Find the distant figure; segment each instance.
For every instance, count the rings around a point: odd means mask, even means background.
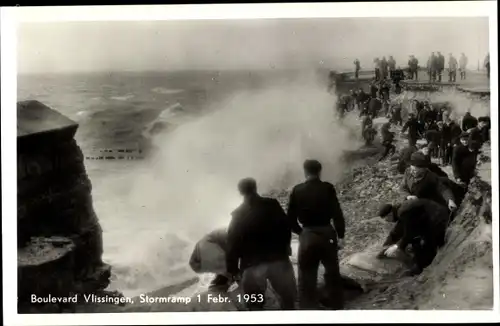
[[[456,78],[457,66],[458,64],[456,58],[450,52],[449,57],[448,63],[449,65],[449,82],[456,82]]]
[[[380,63],[381,75],[382,78],[380,79],[385,80],[388,76],[388,63],[385,56],[384,56],[381,61]]]
[[[396,68],[396,62],[393,56],[389,56],[388,63],[389,71],[389,75],[391,79],[393,78],[393,74]]]
[[[374,66],[375,78],[376,81],[380,80],[381,75],[380,68],[380,60],[379,58],[375,58],[373,62],[374,62]]]
[[[384,256],[391,257],[395,257],[398,251],[405,251],[406,247],[411,243],[414,254],[413,259],[413,266],[403,274],[406,276],[413,276],[421,274],[424,269],[431,264],[435,257],[439,248],[445,244],[445,236],[449,221],[449,215],[446,207],[428,199],[411,199],[395,205],[386,204],[380,208],[379,216],[390,222],[397,223],[384,243],[384,250],[378,255],[378,259]]]
[[[265,304],[264,295],[266,291],[268,280],[281,299],[283,310],[294,310],[296,298],[296,282],[293,267],[289,258],[291,251],[291,229],[285,213],[277,200],[260,196],[257,192],[257,186],[254,179],[245,178],[238,183],[238,190],[245,200],[232,214],[232,218],[228,228],[227,251],[227,271],[234,276],[242,272],[241,279],[241,284],[244,294],[256,299],[245,301],[248,310],[262,310]]]
[[[428,61],[428,68],[429,78],[429,82],[435,82],[436,80],[438,68],[438,57],[432,52],[430,57]]]
[[[465,80],[466,78],[466,70],[468,62],[468,58],[466,57],[464,53],[462,53],[460,58],[459,60],[460,72],[460,76],[461,80]]]
[[[488,53],[485,59],[484,63],[484,67],[485,67],[487,71],[487,76],[489,80],[490,78],[490,61],[489,57],[490,57],[489,53]]]
[[[325,272],[324,277],[329,296],[329,308],[336,310],[342,310],[344,305],[342,283],[339,266],[338,250],[343,247],[343,241],[345,233],[345,222],[343,213],[334,187],[331,183],[322,181],[320,178],[322,167],[321,163],[315,160],[306,160],[303,165],[306,181],[295,186],[290,194],[288,210],[288,216],[294,233],[299,234],[298,271],[299,305],[302,310],[317,310],[319,305],[317,291],[318,268],[320,263],[324,266]]]
[[[361,68],[360,65],[360,61],[357,59],[356,58],[354,62],[355,68],[355,75],[356,81],[359,77],[359,72]]]
[[[408,63],[409,67],[410,77],[412,79],[418,80],[418,59],[413,55],[411,55]]]
[[[443,55],[438,51],[437,54],[437,74],[438,82],[441,82],[442,80],[442,74],[444,70],[445,66],[445,59]]]

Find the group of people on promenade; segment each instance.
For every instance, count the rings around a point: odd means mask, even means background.
[[[429,82],[441,82],[446,65],[446,59],[438,50],[436,53],[432,52],[427,61],[426,67],[429,78]],[[460,80],[466,80],[467,74],[468,58],[462,52],[458,61],[453,54],[449,52],[449,56],[447,61],[448,65],[448,82],[456,82],[457,71],[460,71]],[[391,55],[387,60],[385,56],[381,58],[375,58],[373,61],[374,66],[375,80],[381,80],[393,77],[393,72],[401,68],[396,65],[396,61]],[[418,80],[418,73],[420,69],[419,61],[414,55],[410,55],[407,65],[407,78],[413,80]],[[361,66],[359,59],[355,59],[354,63],[355,67],[355,78],[358,79]],[[486,69],[488,78],[489,78],[490,74],[489,52],[484,61],[483,67]]]
[[[345,285],[339,269],[338,250],[342,248],[346,234],[346,223],[334,184],[321,180],[322,165],[318,160],[310,159],[303,163],[305,181],[295,186],[290,193],[286,212],[276,199],[264,197],[259,194],[256,180],[249,178],[242,179],[236,186],[244,201],[232,213],[232,218],[227,228],[216,230],[206,236],[204,241],[216,244],[224,253],[225,269],[217,274],[211,284],[212,291],[227,291],[235,281],[246,296],[245,305],[248,310],[263,310],[266,302],[266,293],[268,281],[279,298],[282,310],[303,309],[309,310],[326,309],[338,310],[344,308],[343,289]],[[407,145],[400,151],[397,170],[404,175],[401,187],[401,201],[396,203],[382,203],[379,213],[380,218],[395,224],[376,258],[382,259],[393,258],[404,253],[412,257],[412,265],[404,274],[408,276],[418,275],[433,261],[438,251],[446,242],[446,231],[465,195],[467,188],[475,173],[478,154],[483,144],[489,140],[489,117],[474,118],[469,111],[462,119],[460,124],[450,119],[450,108],[434,105],[427,101],[415,101],[405,122],[401,117],[402,107],[396,103],[385,113],[390,120],[381,127],[382,142],[385,148],[381,159],[396,153],[395,134],[391,129],[394,125],[402,126],[401,134],[407,133]],[[361,112],[362,121],[362,137],[366,137],[366,130],[373,127],[373,118],[379,116],[380,108],[369,103],[374,99],[388,99],[391,86],[379,82],[371,85],[376,88],[367,93],[362,89],[352,91],[349,96]],[[292,233],[298,234],[298,281],[296,277],[290,257]],[[318,269],[320,263],[324,266],[326,295],[319,296],[317,286]],[[195,249],[189,263],[194,270],[200,272],[202,263],[201,251]],[[452,164],[454,178],[448,176],[437,163],[431,160],[440,156],[442,165]],[[426,145],[416,146],[419,138],[426,139]]]

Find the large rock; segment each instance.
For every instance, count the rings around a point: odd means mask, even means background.
[[[18,240],[19,272],[20,306],[24,306],[26,295],[34,291],[32,280],[35,275],[52,273],[61,277],[38,278],[39,284],[35,284],[46,294],[53,290],[53,295],[78,292],[88,293],[105,288],[109,284],[110,267],[102,262],[102,231],[93,207],[91,193],[91,184],[85,169],[82,152],[73,137],[78,127],[76,123],[37,101],[18,102],[17,111],[18,119],[17,159],[18,163]],[[59,248],[55,245],[57,236],[67,238],[69,245]],[[36,259],[26,259],[29,251]],[[59,256],[62,248],[66,248],[65,253]],[[35,242],[31,241],[34,237],[38,238]],[[63,285],[57,280],[64,280]]]

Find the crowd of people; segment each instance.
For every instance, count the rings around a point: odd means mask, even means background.
[[[237,282],[248,299],[244,302],[248,310],[263,310],[268,280],[279,298],[282,310],[303,309],[309,310],[326,309],[338,310],[344,308],[343,289],[345,285],[339,269],[338,250],[343,247],[346,230],[344,215],[334,185],[321,179],[322,165],[318,160],[306,160],[303,164],[305,181],[295,186],[289,195],[288,206],[286,212],[277,200],[259,195],[256,180],[249,178],[242,179],[237,187],[243,198],[243,203],[232,212],[232,219],[227,228],[217,230],[206,236],[209,242],[216,243],[225,254],[225,269],[214,278],[211,284],[212,290],[227,291],[233,282]],[[475,118],[468,111],[458,124],[450,118],[450,107],[434,105],[427,101],[416,101],[408,110],[408,119],[403,122],[401,105],[397,103],[390,105],[389,94],[398,80],[374,80],[368,93],[361,89],[351,91],[340,111],[350,109],[358,109],[362,118],[361,135],[368,143],[377,133],[373,126],[373,118],[386,115],[390,119],[380,128],[384,151],[381,160],[396,153],[394,125],[400,126],[402,135],[407,133],[407,143],[399,153],[397,170],[404,175],[401,187],[401,202],[381,205],[379,216],[395,224],[382,247],[377,259],[395,258],[400,252],[412,256],[413,265],[404,273],[408,276],[418,275],[431,264],[438,251],[446,242],[446,231],[465,195],[468,186],[475,173],[478,154],[483,144],[489,140],[489,117]],[[290,258],[292,233],[297,234],[299,239],[298,256],[298,281],[296,277]],[[320,263],[324,266],[326,296],[319,295],[317,289],[318,268]],[[200,270],[200,250],[194,250],[190,263],[194,271]],[[442,166],[452,164],[453,178],[443,171]],[[417,146],[418,139],[426,139],[425,145]],[[432,158],[441,158],[441,165],[433,162]],[[383,68],[380,73],[383,78],[386,72]]]
[[[442,78],[446,67],[446,59],[439,51],[435,53],[433,51],[429,57],[426,64],[426,70],[429,77],[429,81],[434,82],[442,82]],[[391,55],[387,60],[385,56],[381,58],[375,58],[373,61],[375,77],[376,81],[394,77],[393,74],[396,70],[402,70],[399,66],[396,65],[396,61]],[[460,80],[466,80],[467,74],[468,59],[464,53],[461,53],[459,60],[450,52],[447,62],[448,66],[448,82],[456,82],[457,70],[460,74]],[[418,73],[420,69],[419,61],[414,55],[410,55],[407,65],[406,72],[407,79],[418,80]],[[358,79],[361,66],[359,59],[355,59],[354,63],[355,69],[355,78]],[[486,70],[489,79],[490,73],[489,54],[486,55],[483,66]]]

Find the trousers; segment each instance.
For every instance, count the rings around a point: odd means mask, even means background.
[[[324,276],[326,289],[328,296],[328,307],[334,310],[339,310],[343,309],[343,294],[342,281],[339,268],[337,237],[335,230],[330,225],[325,227],[305,228],[299,238],[298,263],[299,270],[298,277],[299,305],[301,310],[314,310],[319,308],[319,302],[317,288],[317,281],[319,264],[322,263],[325,270]]]
[[[253,295],[256,299],[247,300],[245,303],[248,309],[252,311],[259,310],[263,310],[265,303],[265,295],[267,288],[267,282],[268,280],[280,299],[281,309],[286,310],[291,310],[295,309],[295,304],[297,300],[297,292],[296,281],[293,267],[289,259],[263,263],[246,268],[243,272],[241,283],[244,294]]]

